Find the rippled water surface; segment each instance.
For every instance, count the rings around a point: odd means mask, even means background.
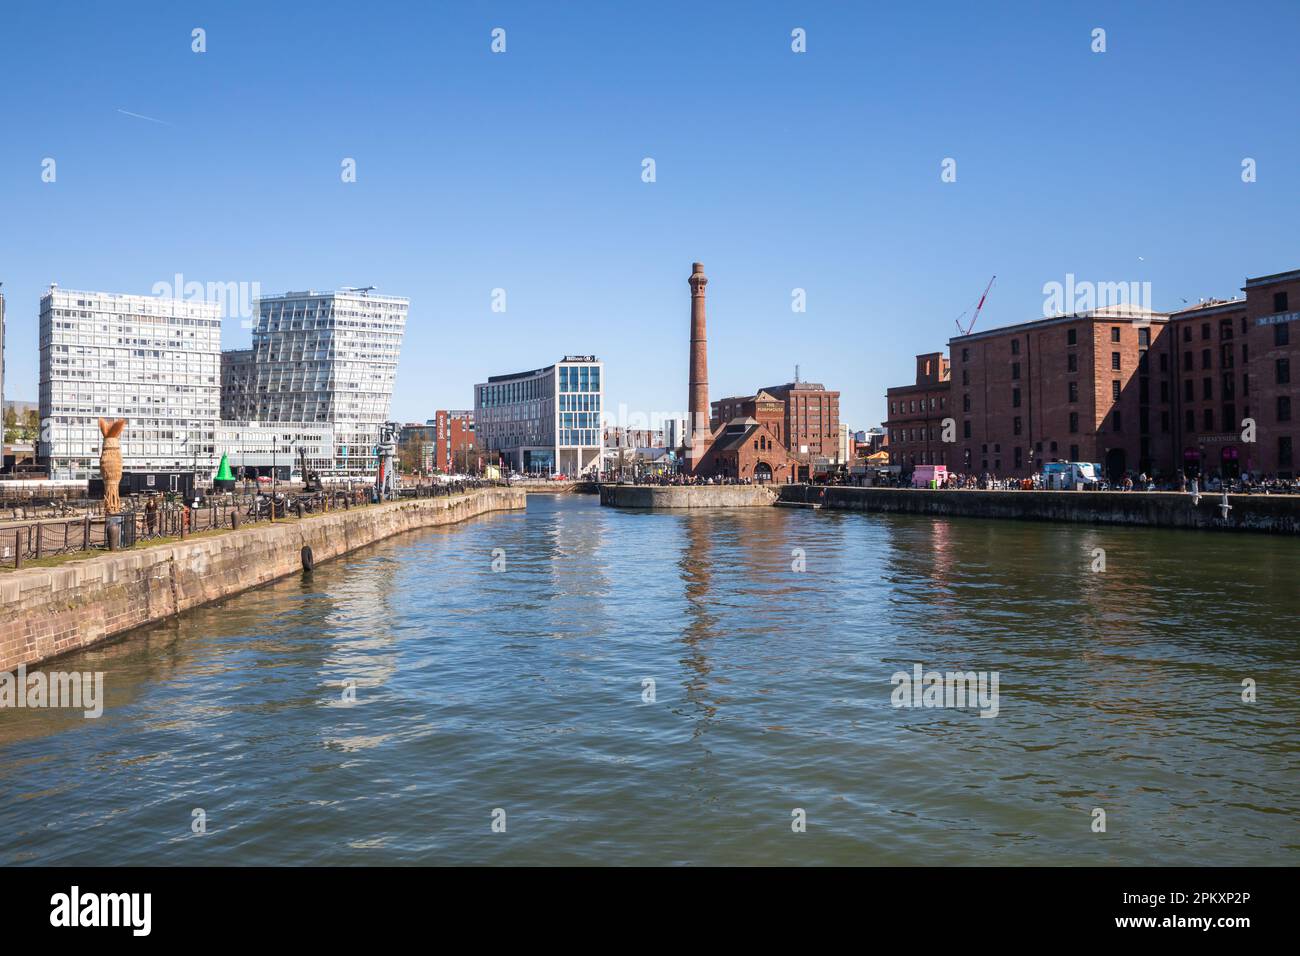
[[[1300,608],[1300,545],[1272,537],[766,509],[665,514],[601,509],[592,497],[539,495],[526,510],[402,537],[59,662],[57,669],[105,672],[107,707],[97,721],[66,711],[0,711],[0,863],[185,864],[467,863],[1296,864],[1300,861],[1300,700],[1295,679]],[[1000,713],[891,707],[891,675],[918,662],[932,669],[998,671]],[[1258,682],[1258,702],[1241,702],[1244,678]],[[1093,808],[1107,811],[1107,832],[1092,833]],[[807,812],[807,832],[791,832],[793,809]],[[194,809],[206,813],[207,833],[191,832]],[[1105,549],[1106,571],[1091,572],[1094,548]],[[494,809],[505,810],[506,833],[491,831]],[[644,679],[654,679],[655,703],[643,703]],[[491,570],[496,548],[504,549],[504,571]]]

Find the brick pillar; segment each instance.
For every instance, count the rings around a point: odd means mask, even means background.
[[[689,470],[694,471],[703,455],[708,437],[709,410],[706,329],[705,292],[708,280],[703,271],[702,263],[696,262],[688,282],[691,288],[691,317],[688,410],[689,451],[687,461]]]

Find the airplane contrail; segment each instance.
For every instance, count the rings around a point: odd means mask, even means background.
[[[165,121],[119,108],[117,111],[122,114],[159,124],[171,126],[171,124]]]

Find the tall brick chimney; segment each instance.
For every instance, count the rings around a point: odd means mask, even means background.
[[[688,404],[690,443],[687,465],[693,471],[703,456],[709,433],[710,412],[708,385],[705,298],[705,290],[708,280],[704,273],[702,263],[694,262],[692,274],[688,280],[691,288],[691,317],[689,385]]]

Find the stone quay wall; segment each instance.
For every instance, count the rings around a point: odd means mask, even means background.
[[[600,505],[627,508],[666,509],[770,507],[777,501],[777,492],[772,486],[758,485],[717,485],[675,486],[604,484],[600,486]]]
[[[0,573],[0,671],[13,671],[20,665],[34,665],[209,602],[219,600],[302,570],[304,546],[310,548],[313,562],[322,562],[402,532],[459,522],[485,513],[526,508],[526,493],[517,489],[489,488],[450,498],[412,499],[313,516],[298,521],[262,522],[240,530],[107,554],[62,565]]]
[[[1229,512],[1225,520],[1221,510],[1222,494],[1203,494],[1195,505],[1190,494],[1170,492],[1113,492],[941,490],[797,485],[780,487],[782,501],[821,504],[825,509],[1069,522],[1300,535],[1300,495],[1228,495]]]

